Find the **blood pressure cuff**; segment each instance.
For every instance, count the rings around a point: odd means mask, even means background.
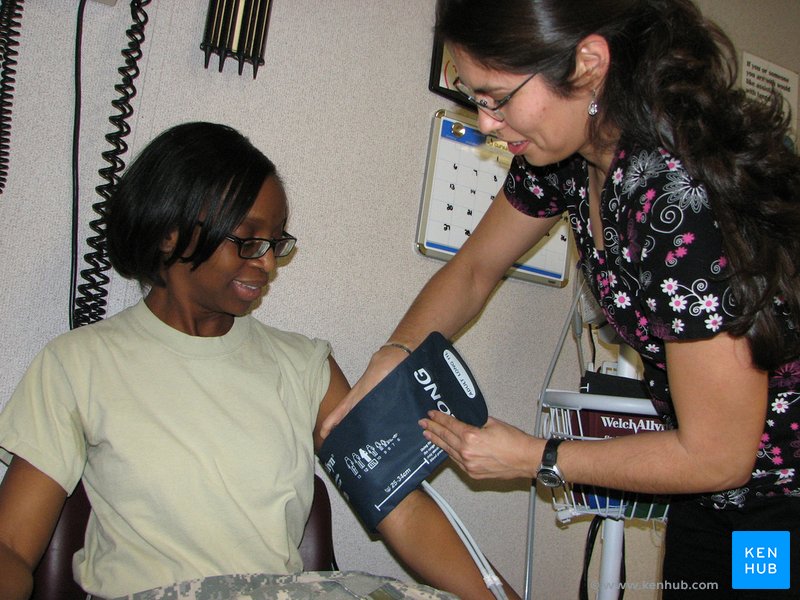
[[[426,417],[429,410],[436,409],[476,426],[484,425],[488,417],[485,401],[466,364],[450,343],[438,331],[430,334],[420,346],[364,397],[331,432],[322,445],[319,457],[336,484],[368,529],[374,531],[380,521],[427,478],[448,457],[444,451],[424,438],[418,420]]]

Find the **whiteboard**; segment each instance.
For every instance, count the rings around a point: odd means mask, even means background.
[[[513,157],[504,142],[480,132],[473,117],[441,110],[434,114],[429,143],[427,162],[417,230],[416,248],[425,256],[448,261],[467,239],[501,188]],[[570,247],[570,235],[566,213],[562,218],[541,241],[527,252],[509,270],[506,276],[563,288],[567,282]]]

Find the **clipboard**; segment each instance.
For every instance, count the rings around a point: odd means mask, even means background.
[[[419,214],[416,243],[418,251],[425,256],[446,261],[453,257],[470,235],[502,186],[513,158],[504,141],[480,133],[475,118],[439,109],[434,115],[430,135],[424,185]],[[566,214],[543,239],[522,256],[507,272],[505,276],[562,288],[568,282],[568,261],[571,247],[569,225]]]

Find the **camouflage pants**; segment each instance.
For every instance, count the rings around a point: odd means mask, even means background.
[[[197,580],[193,580],[137,593],[113,600],[300,600],[322,598],[333,600],[350,600],[354,599],[383,600],[413,599],[420,600],[448,600],[457,599],[453,595],[420,584],[407,584],[393,578],[381,577],[357,571],[338,571],[334,572],[304,572],[286,575],[268,575],[264,574],[215,576]],[[86,600],[102,600],[90,595]]]

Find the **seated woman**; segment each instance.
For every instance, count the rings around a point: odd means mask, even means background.
[[[326,342],[271,328],[247,314],[262,295],[278,258],[290,254],[296,240],[286,232],[287,199],[274,165],[243,136],[229,127],[208,123],[188,123],[168,129],[143,150],[122,177],[108,206],[107,253],[118,274],[138,281],[146,294],[141,302],[105,320],[67,332],[49,343],[34,361],[0,416],[0,444],[11,464],[0,487],[0,598],[27,598],[31,592],[31,574],[44,551],[67,494],[82,480],[92,506],[84,547],[73,559],[76,580],[87,592],[100,597],[118,597],[180,581],[236,573],[293,574],[304,567],[297,550],[312,500],[315,449],[320,446],[319,425],[350,389]],[[408,566],[430,584],[465,598],[490,597],[479,572],[443,514],[426,494],[416,491],[378,525],[380,533]]]

